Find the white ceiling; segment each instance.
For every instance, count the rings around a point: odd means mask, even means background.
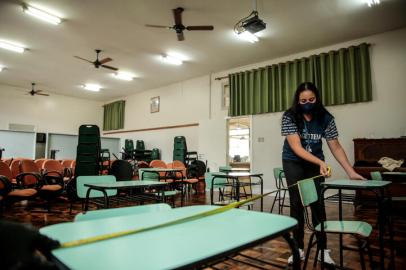
[[[253,5],[251,0],[114,0],[50,0],[27,1],[55,11],[64,18],[64,22],[57,26],[40,21],[22,12],[21,1],[11,0],[0,0],[0,39],[14,41],[24,44],[29,50],[22,54],[17,54],[0,49],[0,64],[8,67],[0,75],[0,84],[29,88],[31,82],[36,82],[40,88],[52,93],[103,101],[166,85],[199,76],[257,62],[345,41],[406,26],[406,0],[381,0],[381,5],[370,8],[361,0],[258,0],[258,9],[260,17],[267,23],[267,29],[261,33],[260,42],[253,44],[241,41],[235,38],[232,32],[233,27],[236,22],[250,13]],[[95,58],[94,48],[104,49],[102,56],[109,56],[115,60],[108,64],[124,70],[133,72],[138,78],[130,82],[115,80],[108,69],[96,69],[90,65],[72,57],[76,55],[90,59]],[[179,6],[184,7],[183,20],[184,25],[214,25],[214,31],[185,31],[185,41],[178,42],[174,32],[166,29],[146,28],[144,24],[174,25],[171,9]],[[181,66],[164,65],[157,56],[168,52],[182,53],[188,60]],[[88,82],[98,83],[104,87],[101,92],[96,93],[85,91],[78,86]]]

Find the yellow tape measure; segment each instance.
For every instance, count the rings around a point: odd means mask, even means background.
[[[205,217],[225,212],[234,208],[236,208],[248,203],[264,197],[276,192],[278,190],[274,190],[263,194],[254,196],[248,199],[232,203],[228,205],[201,213],[190,216],[172,221],[148,227],[128,230],[91,237],[62,243],[59,248],[65,248],[74,247],[97,242],[101,241],[115,238],[123,236],[135,234],[152,230],[183,223]],[[324,176],[322,175],[318,175],[307,179],[315,179]],[[328,167],[328,176],[331,172],[331,167]],[[290,188],[298,184],[294,184],[287,187]]]

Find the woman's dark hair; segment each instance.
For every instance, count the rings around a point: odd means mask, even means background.
[[[298,86],[293,99],[292,106],[286,111],[286,115],[292,118],[292,119],[301,131],[304,125],[303,116],[299,102],[299,97],[302,92],[309,90],[313,92],[316,98],[315,106],[312,113],[314,119],[323,125],[323,121],[326,114],[331,115],[325,108],[322,103],[319,91],[313,82],[303,82]]]

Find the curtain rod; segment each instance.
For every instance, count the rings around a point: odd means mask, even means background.
[[[228,76],[224,76],[220,77],[216,77],[215,80],[222,80],[228,78]]]

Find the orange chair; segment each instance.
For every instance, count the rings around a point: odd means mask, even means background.
[[[37,166],[34,161],[30,160],[22,160],[20,163],[20,169],[21,173],[16,177],[17,183],[23,187],[34,188],[38,189],[38,195],[42,198],[47,201],[47,208],[49,212],[51,208],[51,201],[60,195],[63,191],[64,184],[62,178],[58,176],[49,175],[46,173],[42,176],[40,170]]]
[[[152,160],[149,165],[150,165],[151,168],[167,168],[167,166],[165,162],[161,160]],[[160,172],[159,175],[162,180],[160,181],[173,182],[173,179],[166,179],[166,172]]]
[[[173,163],[168,163],[169,167],[176,169],[182,169],[182,172],[180,173],[176,173],[176,181],[182,182],[186,184],[188,188],[189,189],[193,187],[197,193],[196,185],[199,181],[199,179],[189,177],[189,175],[185,166],[183,162],[175,160]]]
[[[12,186],[10,179],[12,178],[12,173],[9,167],[6,163],[2,162],[0,162],[0,176],[2,179],[1,181],[6,188],[11,190],[7,192],[6,196],[2,195],[0,196],[4,196],[3,200],[7,203],[8,202],[14,202],[23,200],[27,200],[35,198],[37,195],[37,190],[33,188],[26,188],[19,186],[18,188],[16,185]]]
[[[37,166],[40,170],[41,170],[45,169],[43,167],[43,165],[47,159],[43,158],[45,159],[37,159],[34,161]]]
[[[12,161],[10,165],[10,169],[12,174],[12,179],[15,179],[16,177],[20,172],[20,166],[19,168],[21,160],[19,159],[15,159],[13,160]]]
[[[7,158],[2,161],[10,167],[11,163],[13,160],[13,158]]]
[[[45,176],[56,177],[63,179],[64,183],[65,183],[71,180],[71,177],[65,177],[65,170],[63,166],[60,161],[54,160],[46,160],[43,165],[43,172]]]

